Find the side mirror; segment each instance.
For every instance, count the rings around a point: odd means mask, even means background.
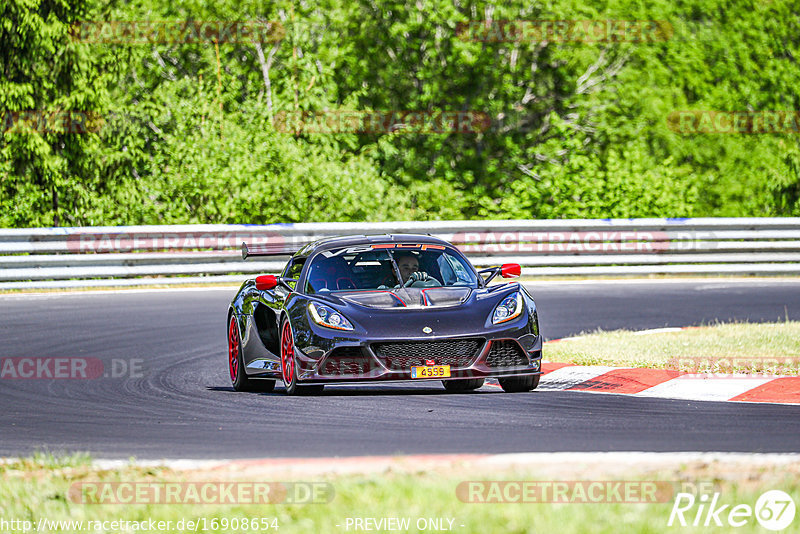
[[[255,282],[256,289],[261,291],[274,289],[278,284],[278,278],[273,275],[262,275],[256,277]]]
[[[503,278],[515,278],[521,276],[521,268],[520,264],[511,263],[501,265],[501,274]]]

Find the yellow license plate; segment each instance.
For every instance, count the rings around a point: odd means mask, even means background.
[[[450,365],[434,365],[432,366],[413,366],[411,369],[411,379],[428,378],[441,378],[450,377]]]

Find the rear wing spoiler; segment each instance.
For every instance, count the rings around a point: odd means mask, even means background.
[[[282,243],[274,244],[253,244],[249,245],[243,241],[241,249],[242,253],[242,259],[245,260],[249,257],[278,256],[292,256],[301,249],[304,244],[288,246]]]

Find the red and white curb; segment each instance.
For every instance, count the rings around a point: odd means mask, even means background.
[[[543,362],[542,375],[538,389],[542,390],[581,391],[599,393],[624,394],[645,397],[706,401],[729,401],[763,403],[800,404],[800,376],[733,375],[722,377],[705,374],[695,374],[674,370],[642,368],[624,368],[604,366],[580,366],[571,364]],[[633,332],[634,336],[697,329],[699,326],[660,328]],[[576,336],[546,341],[552,343],[580,338]]]
[[[800,377],[766,377],[742,375],[720,378],[671,370],[640,368],[620,368],[604,366],[579,366],[570,364],[545,362],[542,367],[543,375],[537,390],[578,391],[633,395],[633,396],[705,401],[733,401],[765,403],[800,404]]]

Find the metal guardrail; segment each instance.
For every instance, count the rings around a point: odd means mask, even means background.
[[[208,225],[0,229],[0,289],[221,282],[238,282],[253,274],[280,271],[284,261],[241,261],[240,242],[293,245],[336,234],[430,233],[457,244],[478,267],[510,262],[522,264],[524,276],[695,274],[800,274],[800,218],[698,218],[678,219],[443,221],[365,223],[310,223],[263,225]]]

